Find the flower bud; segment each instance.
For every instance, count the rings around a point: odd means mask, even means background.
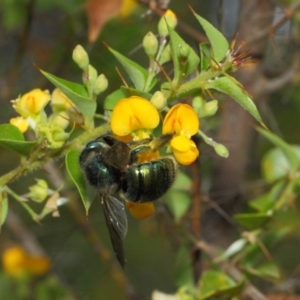
[[[204,101],[202,97],[201,96],[197,96],[193,98],[192,102],[192,106],[196,112],[199,117],[200,117],[200,113],[202,110],[204,105]]]
[[[163,15],[159,21],[158,26],[158,31],[161,37],[162,36],[167,36],[169,35],[168,26],[173,29],[176,27],[177,23],[177,18],[175,14],[170,10],[167,10],[165,14]]]
[[[39,128],[39,131],[44,134],[47,140],[48,144],[48,148],[53,149],[57,149],[62,147],[65,142],[68,138],[69,137],[69,133],[65,132],[64,129],[59,126],[55,123],[50,123],[52,124],[47,124],[47,126],[44,126]]]
[[[156,109],[160,111],[161,110],[166,106],[167,101],[164,95],[161,91],[156,91],[153,95],[150,101],[156,108]]]
[[[205,115],[206,117],[211,116],[212,116],[217,112],[218,108],[218,101],[216,100],[212,100],[204,104],[204,109]]]
[[[29,191],[29,196],[31,199],[32,200],[36,202],[43,202],[46,198],[48,194],[48,186],[46,181],[41,179],[36,179],[37,182],[38,183],[29,187],[30,193]]]
[[[216,153],[220,156],[226,158],[229,156],[229,152],[227,148],[223,145],[218,143],[216,144],[215,144],[214,148]]]
[[[151,32],[148,32],[145,36],[143,40],[143,46],[145,51],[148,56],[153,57],[154,57],[157,52],[158,48],[159,45],[158,40],[155,35]]]
[[[54,123],[55,125],[60,127],[64,129],[66,129],[70,123],[70,118],[69,114],[65,111],[62,111],[58,113],[54,113],[49,116],[48,120],[50,123]]]
[[[74,62],[78,65],[80,69],[84,70],[88,67],[89,63],[89,58],[87,53],[84,48],[80,45],[78,45],[74,48],[72,56]]]
[[[96,80],[93,87],[93,93],[97,95],[106,90],[108,86],[108,81],[104,74],[100,74],[96,79]]]
[[[52,93],[51,99],[51,103],[50,104],[54,112],[68,111],[68,110],[72,108],[72,103],[71,101],[60,89],[56,88]]]
[[[88,85],[93,86],[93,85],[97,78],[98,74],[97,70],[91,65],[90,66],[89,64],[87,69],[83,74],[83,81],[85,85]]]
[[[160,65],[162,65],[167,62],[171,61],[172,58],[171,51],[169,43],[164,49],[161,54],[161,56],[159,60]]]
[[[178,51],[180,59],[182,62],[186,62],[187,59],[190,53],[190,46],[184,43],[185,44],[182,44],[178,45],[179,51]]]

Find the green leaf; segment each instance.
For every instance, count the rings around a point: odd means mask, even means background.
[[[177,190],[186,191],[190,191],[190,190],[192,186],[192,182],[191,178],[184,173],[185,172],[178,171],[176,177],[174,184],[172,189]]]
[[[281,150],[280,148],[274,148],[265,153],[265,154],[262,159],[261,164],[262,173],[263,177],[268,183],[272,183],[278,180],[279,179],[289,176],[290,172],[290,166],[286,156],[284,154]]]
[[[272,214],[270,213],[241,213],[243,214],[238,214],[234,215],[234,219],[240,224],[249,230],[252,230],[260,227],[264,225],[267,221],[271,219]]]
[[[141,90],[143,90],[145,86],[146,80],[148,76],[148,71],[141,66],[135,62],[129,59],[118,52],[109,47],[108,48],[109,50],[122,65],[132,81],[136,89]]]
[[[127,93],[127,97],[134,96],[138,96],[144,98],[148,100],[150,100],[152,96],[152,94],[138,90],[133,88],[122,86],[121,88],[123,91]]]
[[[7,216],[8,210],[8,199],[6,193],[2,193],[2,196],[0,193],[0,229],[1,227],[5,221]]]
[[[280,272],[278,266],[273,263],[269,263],[271,262],[263,264],[258,267],[256,267],[256,270],[260,273],[265,277],[272,279],[279,279],[280,277]]]
[[[87,91],[84,85],[79,84],[71,82],[61,78],[55,76],[42,70],[40,70],[43,75],[55,86],[61,90],[72,102],[75,106],[84,116],[87,120],[91,120],[93,118],[96,111],[97,105],[96,101],[90,99]]]
[[[276,280],[280,279],[280,272],[278,266],[273,263],[268,262],[259,266],[251,267],[248,266],[244,269],[246,269],[246,271],[252,274],[261,278],[272,280]]]
[[[190,48],[190,52],[184,65],[184,69],[182,68],[180,60],[179,52],[179,46],[182,45],[186,44],[185,42],[172,28],[168,27],[169,31],[170,39],[170,45],[171,51],[174,67],[174,77],[173,82],[176,84],[183,78],[187,76],[197,69],[197,67],[200,61],[200,59],[192,48]]]
[[[206,20],[194,12],[193,12],[196,18],[200,24],[203,28],[211,44],[212,49],[213,53],[213,57],[215,61],[219,62],[224,58],[226,54],[229,49],[229,45],[226,39],[221,32],[220,32],[211,24]]]
[[[262,195],[249,202],[249,206],[255,209],[260,212],[265,213],[271,209],[273,208],[276,203],[276,202],[281,195],[282,192],[286,186],[287,183],[284,181],[280,181],[275,184],[269,192]]]
[[[88,194],[93,190],[91,188],[86,181],[83,174],[79,164],[79,155],[80,155],[79,151],[74,150],[70,150],[66,155],[65,162],[66,160],[66,166],[69,174],[76,186],[79,192],[84,206],[86,211],[86,215],[88,215],[88,212],[91,205],[94,199],[93,195]]]
[[[230,96],[245,109],[254,116],[257,121],[262,125],[264,126],[263,122],[255,104],[245,91],[244,91],[242,86],[232,77],[228,75],[225,76],[227,77],[220,77],[205,84],[205,89],[214,89]]]
[[[227,259],[243,250],[244,248],[248,243],[248,241],[244,238],[242,238],[235,241],[218,257],[213,261],[218,262],[219,262],[223,260]]]
[[[208,43],[200,43],[199,48],[200,46],[200,70],[202,71],[206,71],[210,66],[211,56],[210,47]]]
[[[299,168],[300,164],[300,157],[299,146],[294,148],[279,137],[273,133],[271,133],[271,132],[261,128],[257,128],[258,131],[267,139],[273,144],[279,148],[283,153],[288,161],[290,168],[290,170],[294,172]],[[282,159],[281,163],[284,163]]]
[[[3,124],[1,125],[0,126],[0,145],[7,148],[12,150],[20,154],[25,156],[29,154],[37,143],[36,141],[25,141],[24,137],[20,130],[15,126],[10,124]]]
[[[110,111],[112,111],[119,100],[120,100],[127,97],[127,93],[122,89],[119,89],[115,91],[107,96],[104,101],[104,109]]]
[[[233,297],[241,292],[244,286],[244,281],[236,282],[228,276],[220,271],[209,270],[204,272],[200,280],[199,295],[199,299],[204,300],[208,299],[215,300],[229,300]]]
[[[191,245],[184,243],[179,248],[176,254],[175,263],[175,273],[174,278],[175,276],[176,285],[182,287],[186,287],[188,290],[193,291],[194,289],[194,278],[191,261],[190,258]]]
[[[191,200],[189,195],[188,194],[184,192],[174,191],[171,190],[167,195],[164,200],[168,208],[171,212],[174,217],[175,221],[176,222],[180,222],[180,221],[183,216],[188,210],[191,204]]]

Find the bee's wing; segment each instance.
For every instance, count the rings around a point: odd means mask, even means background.
[[[106,162],[121,170],[125,170],[126,167],[129,161],[130,154],[130,150],[129,146],[125,143],[121,142],[118,142],[111,146],[109,149],[104,155]]]
[[[127,217],[124,204],[121,201],[111,196],[103,199],[103,209],[106,222],[112,244],[114,250],[117,258],[123,268],[125,265],[125,257],[123,248],[123,244],[122,240],[123,240],[127,232]]]

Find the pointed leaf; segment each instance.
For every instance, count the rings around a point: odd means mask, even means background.
[[[183,216],[188,210],[191,204],[191,200],[189,196],[185,192],[173,191],[171,190],[167,195],[165,198],[165,202],[168,208],[171,212],[176,222],[179,222]]]
[[[190,52],[186,62],[185,61],[185,66],[183,71],[180,62],[179,50],[179,46],[182,45],[186,44],[185,42],[172,28],[168,27],[169,31],[170,39],[170,45],[171,51],[174,67],[174,77],[173,82],[178,83],[180,79],[185,77],[187,76],[197,69],[197,67],[200,61],[200,59],[192,48],[190,48]]]
[[[92,191],[92,189],[91,188],[86,181],[83,174],[79,164],[79,155],[80,155],[79,151],[74,150],[70,150],[66,155],[65,161],[68,172],[69,173],[79,192],[84,206],[86,211],[87,216],[88,215],[88,211],[92,202],[94,199],[95,192],[93,196],[88,193]]]
[[[175,276],[176,285],[181,287],[185,287],[189,290],[193,291],[194,287],[194,278],[192,266],[190,257],[191,245],[186,243],[183,243],[179,248],[176,254],[175,261]]]
[[[146,80],[148,76],[148,71],[141,66],[135,62],[129,59],[118,52],[109,47],[108,48],[109,50],[122,65],[126,71],[133,83],[136,89],[141,90],[143,90],[145,86]]]
[[[179,190],[186,191],[190,191],[192,186],[192,181],[190,177],[183,172],[179,171],[178,170],[174,184],[172,189],[177,190],[175,191]]]
[[[212,300],[223,299],[230,299],[241,292],[244,286],[244,281],[236,282],[231,278],[224,273],[219,271],[209,270],[204,272],[200,280],[199,295],[199,299],[202,300],[210,299]]]
[[[1,125],[0,126],[0,145],[7,148],[12,150],[20,154],[25,156],[29,154],[37,143],[34,141],[25,141],[24,137],[20,130],[15,126],[10,124],[3,124]]]
[[[245,213],[241,214],[238,214],[234,215],[234,219],[243,226],[249,230],[253,230],[262,226],[269,220],[271,219],[272,214],[270,213]]]
[[[235,241],[218,257],[213,261],[218,262],[219,262],[223,260],[227,259],[243,250],[244,248],[248,243],[248,241],[244,238],[242,238]]]
[[[0,193],[0,230],[1,228],[1,227],[5,221],[7,216],[8,210],[8,199],[6,193],[2,193],[2,196]]]
[[[132,88],[123,86],[121,86],[121,89],[125,92],[127,93],[127,97],[134,96],[138,96],[144,98],[148,100],[150,100],[152,96],[152,94]]]
[[[245,109],[249,112],[254,116],[256,120],[264,126],[263,122],[259,113],[256,106],[252,100],[239,84],[238,84],[234,78],[228,75],[225,77],[220,77],[213,80],[207,84],[205,86],[206,89],[214,89],[230,96]]]
[[[61,78],[55,76],[42,70],[40,70],[43,75],[54,85],[62,91],[72,102],[75,106],[84,116],[87,120],[91,120],[94,116],[97,107],[97,103],[93,100],[89,98],[88,93],[86,89],[83,85],[71,82]]]
[[[117,102],[122,99],[127,97],[127,93],[122,89],[119,89],[115,91],[107,96],[104,101],[104,109],[110,111],[112,111]]]
[[[278,267],[278,266],[273,263],[268,262],[257,267],[258,266],[253,267],[249,266],[245,268],[245,270],[253,275],[257,276],[261,278],[272,280],[276,280],[280,279],[280,271]]]
[[[271,132],[263,129],[261,128],[257,128],[258,131],[273,144],[279,148],[281,149],[289,163],[290,169],[290,170],[295,171],[299,168],[300,164],[300,157],[292,146],[288,144],[283,140],[279,137]]]
[[[210,67],[210,63],[211,57],[210,47],[208,43],[200,43],[199,48],[200,46],[200,71],[205,71]]]
[[[221,32],[220,32],[211,24],[206,20],[194,12],[193,12],[196,18],[200,24],[203,28],[211,44],[212,49],[213,53],[213,57],[215,61],[219,62],[224,58],[226,54],[229,49],[229,45],[226,39]]]

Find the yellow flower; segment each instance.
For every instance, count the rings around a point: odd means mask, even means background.
[[[192,107],[186,104],[177,104],[170,109],[165,118],[163,124],[163,134],[170,133],[175,133],[174,137],[170,143],[173,153],[177,161],[182,164],[185,165],[191,164],[198,156],[199,152],[194,142],[190,138],[197,133],[200,123],[198,117],[196,113]]]
[[[148,217],[155,213],[155,209],[154,204],[151,202],[139,203],[126,201],[126,206],[132,216],[137,219],[143,219]]]
[[[11,118],[10,120],[10,124],[14,125],[15,126],[23,133],[28,129],[28,125],[27,120],[20,116],[19,117]]]
[[[13,106],[13,107],[22,117],[26,118],[30,116],[34,116],[32,117],[38,116],[50,100],[50,95],[48,91],[47,90],[43,91],[39,89],[35,89],[14,100],[12,100]]]
[[[15,277],[22,276],[27,274],[32,275],[41,275],[49,271],[50,267],[50,260],[44,256],[40,256],[30,255],[24,251],[22,247],[18,246],[14,246],[7,249],[3,252],[2,257],[2,262],[4,270],[8,275]]]
[[[135,96],[130,96],[132,97],[122,99],[117,103],[113,111],[111,121],[111,128],[114,134],[120,136],[124,136],[132,133],[139,136],[141,138],[145,138],[149,136],[149,131],[151,131],[158,126],[160,120],[158,111],[151,102],[141,97]]]

